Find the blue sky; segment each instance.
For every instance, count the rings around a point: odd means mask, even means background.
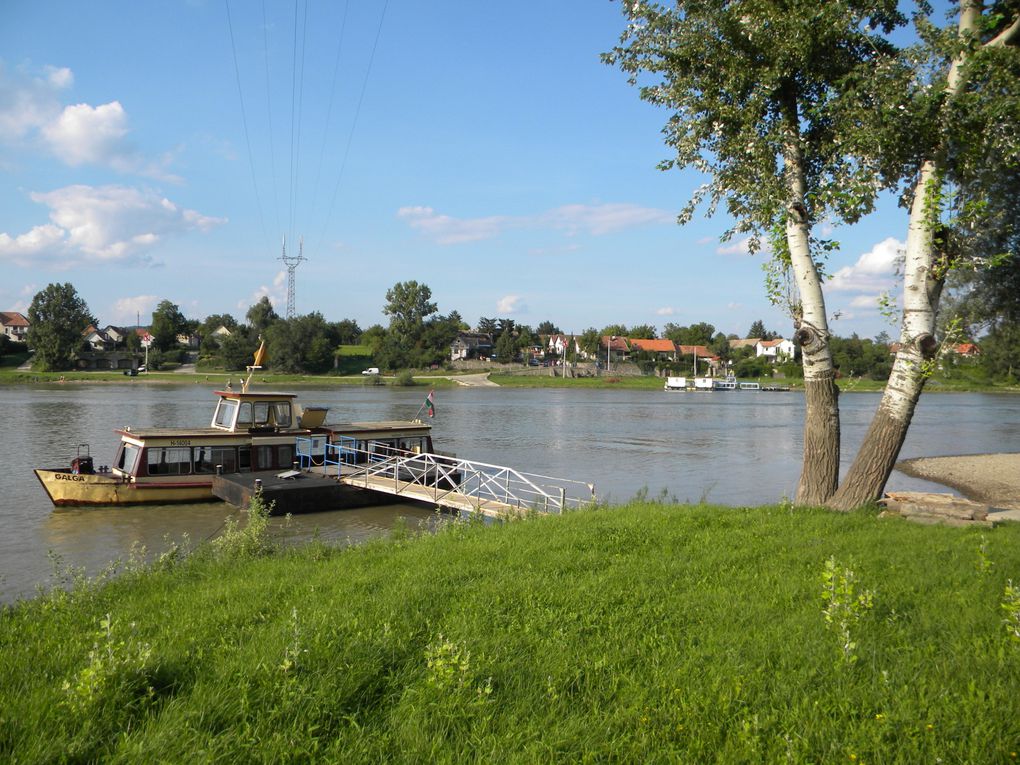
[[[320,311],[328,320],[355,319],[363,327],[384,322],[385,291],[396,282],[414,279],[428,284],[442,314],[455,309],[472,325],[481,317],[508,317],[533,326],[548,319],[570,333],[594,326],[709,322],[722,332],[744,334],[754,319],[789,337],[790,321],[764,297],[761,255],[749,256],[739,241],[719,242],[728,220],[698,218],[681,228],[674,218],[701,179],[692,173],[655,169],[669,155],[659,132],[669,115],[640,101],[622,73],[599,62],[624,27],[619,4],[596,0],[560,0],[554,3],[301,2],[229,0],[210,0],[96,3],[4,0],[0,13],[0,310],[26,311],[33,295],[50,282],[72,282],[103,324],[147,323],[157,302],[169,298],[192,319],[227,312],[239,318],[264,294],[286,311],[286,276],[279,249],[285,235],[292,255],[303,235],[306,261],[297,268],[296,312]],[[837,335],[896,333],[878,313],[876,296],[894,287],[893,260],[906,232],[906,215],[890,202],[860,225],[831,233],[843,247],[830,261],[829,309]]]

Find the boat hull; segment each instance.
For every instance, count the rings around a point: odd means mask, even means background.
[[[54,504],[60,506],[94,506],[117,505],[166,504],[185,502],[217,501],[213,494],[211,481],[195,482],[148,482],[127,479],[111,473],[77,474],[69,470],[57,469],[34,469],[36,476]]]

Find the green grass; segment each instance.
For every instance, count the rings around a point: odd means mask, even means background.
[[[1020,748],[1020,721],[1015,713],[1020,676],[1020,646],[1006,632],[1002,602],[1007,579],[1020,580],[1020,524],[985,530],[922,527],[864,512],[848,515],[776,507],[725,509],[644,503],[500,525],[452,524],[434,535],[407,536],[338,551],[319,544],[266,556],[243,554],[251,539],[192,557],[26,602],[0,613],[0,760],[18,762],[77,761],[442,762],[1010,762]],[[839,634],[825,624],[821,582],[829,560],[856,573],[856,592],[872,591],[874,604],[849,623],[853,660],[845,659]]]

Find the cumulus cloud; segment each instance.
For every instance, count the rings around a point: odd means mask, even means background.
[[[444,215],[427,206],[412,206],[399,208],[397,215],[408,222],[411,227],[420,231],[439,244],[455,244],[492,239],[511,229],[548,229],[562,231],[572,236],[582,233],[600,236],[635,227],[673,222],[673,214],[667,211],[621,203],[593,205],[567,205],[532,216],[494,216],[466,219]]]
[[[903,257],[904,244],[893,237],[889,237],[874,245],[870,251],[861,255],[854,265],[841,268],[834,273],[826,285],[828,289],[835,291],[868,292],[872,294],[890,289],[894,286],[898,267]]]
[[[193,210],[183,209],[154,191],[113,185],[97,187],[73,185],[50,192],[29,194],[32,200],[49,208],[49,223],[15,236],[0,232],[0,262],[7,260],[21,265],[45,263],[52,266],[66,267],[85,262],[151,262],[150,250],[164,239],[196,230],[204,232],[224,223],[225,219],[206,216]]]
[[[433,208],[424,206],[401,207],[396,215],[408,221],[411,227],[420,231],[441,244],[456,244],[495,238],[511,219],[499,216],[471,219],[460,219],[436,213]]]
[[[28,144],[53,155],[70,166],[95,165],[111,168],[116,171],[174,182],[181,180],[167,170],[173,156],[168,154],[152,159],[144,156],[130,141],[127,111],[118,100],[96,106],[85,103],[62,105],[62,92],[73,87],[74,76],[70,69],[50,66],[34,73],[22,68],[12,72],[0,66],[0,140]]]
[[[672,307],[662,307],[655,311],[656,315],[661,316],[673,316],[675,313],[675,309]]]
[[[256,289],[248,300],[240,300],[236,306],[238,310],[246,312],[263,297],[267,297],[277,313],[281,313],[281,306],[286,306],[287,272],[281,269],[274,277],[272,286],[262,285]]]
[[[141,316],[149,317],[161,298],[153,295],[139,295],[139,296],[119,298],[114,304],[110,313],[112,322],[118,324],[132,324]]]
[[[518,314],[524,311],[527,307],[522,303],[520,295],[510,294],[500,298],[497,304],[496,311],[498,315],[507,316]]]
[[[852,307],[857,308],[874,309],[878,307],[881,295],[869,295],[860,295],[852,298],[849,304]]]
[[[41,127],[41,134],[52,152],[70,166],[77,166],[83,164],[114,164],[122,161],[121,156],[124,151],[124,140],[128,132],[126,114],[121,104],[116,101],[97,107],[81,104],[65,107],[56,119]]]

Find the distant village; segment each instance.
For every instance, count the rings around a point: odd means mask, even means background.
[[[798,349],[791,340],[780,337],[728,337],[728,348],[721,353],[718,342],[713,341],[714,348],[704,344],[679,344],[667,338],[650,338],[603,335],[595,337],[590,330],[584,336],[559,333],[531,334],[532,342],[518,348],[512,359],[502,359],[509,365],[539,373],[551,367],[548,374],[578,376],[608,373],[619,375],[683,373],[717,378],[752,369],[750,376],[772,376],[779,366],[799,361]],[[82,330],[82,348],[77,354],[76,365],[79,370],[121,370],[132,373],[145,370],[148,351],[153,344],[153,338],[148,328],[89,325]],[[457,333],[449,348],[448,366],[456,368],[491,367],[498,364],[495,333],[463,330]],[[26,343],[30,326],[28,318],[18,311],[0,312],[0,333],[15,342]],[[197,357],[204,338],[196,333],[181,333],[175,338],[182,354]],[[981,351],[973,342],[952,345],[950,352],[961,358],[977,357]],[[221,342],[235,331],[224,324],[207,331]],[[897,343],[888,343],[882,354],[890,356],[898,350]],[[743,369],[735,368],[743,362]]]

